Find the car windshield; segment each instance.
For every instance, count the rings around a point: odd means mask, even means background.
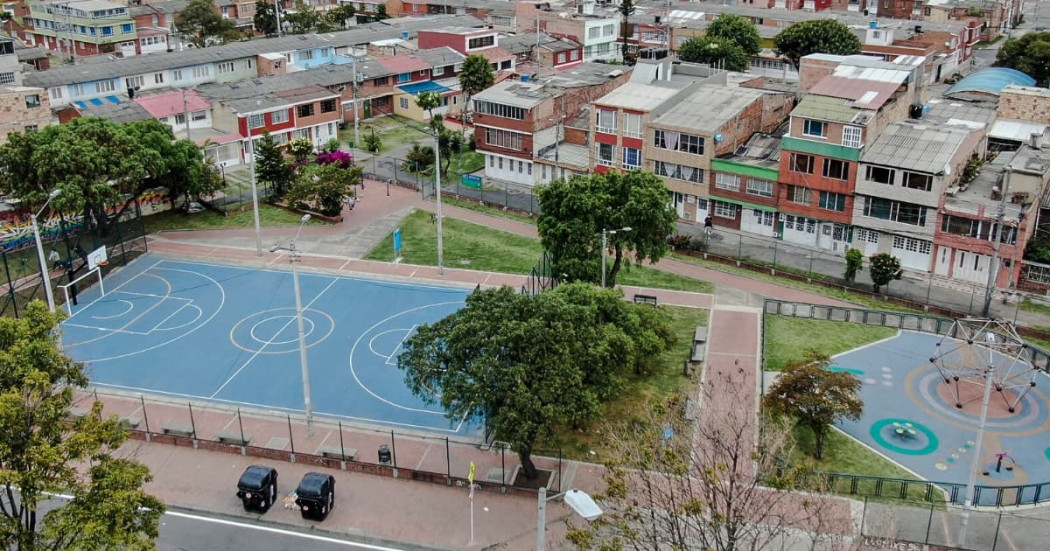
[[[260,489],[263,485],[266,476],[269,472],[267,469],[259,467],[250,467],[241,476],[239,484],[240,487],[255,489]]]

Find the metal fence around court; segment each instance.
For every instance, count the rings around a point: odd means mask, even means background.
[[[538,197],[534,195],[532,187],[482,177],[478,187],[465,186],[460,178],[454,178],[450,181],[442,180],[442,191],[444,195],[533,215],[540,213],[540,206]],[[423,198],[433,197],[435,188],[432,171],[422,172],[411,170],[410,162],[404,159],[390,156],[377,155],[360,163],[364,170],[364,179],[371,182],[388,183],[420,191]]]

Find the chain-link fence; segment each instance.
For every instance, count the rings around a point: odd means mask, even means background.
[[[529,214],[538,214],[540,210],[539,199],[532,193],[533,187],[488,179],[483,176],[469,175],[466,184],[462,177],[454,177],[448,181],[442,177],[442,190],[445,195]],[[378,155],[362,161],[365,180],[392,184],[419,190],[424,198],[434,197],[433,168],[418,170],[411,161],[391,156]]]
[[[47,271],[56,304],[64,304],[66,294],[59,291],[59,286],[68,284],[87,272],[87,254],[105,245],[109,259],[108,264],[100,267],[103,277],[118,266],[123,266],[146,251],[145,229],[138,202],[118,214],[113,214],[108,221],[91,230],[85,230],[80,218],[68,217],[55,213],[40,222],[40,234],[46,270],[41,269],[31,223],[26,213],[25,219],[7,226],[4,242],[0,242],[1,285],[0,315],[18,317],[30,301],[46,299],[42,273]],[[68,288],[69,298],[75,304],[79,285],[89,286],[95,281],[90,278]]]
[[[209,196],[202,197],[201,201],[210,207],[222,212],[227,215],[252,208],[252,199],[251,170],[224,171],[222,175],[224,184],[222,188]],[[275,193],[275,187],[264,182],[256,182],[257,198],[259,202],[265,201]]]

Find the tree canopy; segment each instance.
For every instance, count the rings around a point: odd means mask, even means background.
[[[285,159],[284,154],[275,138],[266,131],[259,140],[253,141],[255,149],[254,154],[256,176],[258,181],[272,186],[277,197],[283,195],[290,185],[293,178],[293,170],[291,164]]]
[[[705,36],[725,39],[731,41],[741,48],[747,56],[756,55],[761,52],[761,40],[756,25],[749,19],[740,15],[724,13],[715,18],[710,24],[706,30]]]
[[[659,261],[669,250],[668,238],[674,234],[677,213],[667,200],[668,194],[665,183],[652,173],[639,171],[623,172],[615,171],[603,174],[594,174],[568,181],[557,180],[538,187],[541,210],[537,225],[543,246],[553,257],[552,272],[570,281],[601,282],[602,230],[619,230],[629,226],[631,230],[608,235],[608,245],[613,250],[612,263],[607,275],[608,285],[615,285],[617,275],[625,262]]]
[[[858,37],[847,27],[834,19],[821,19],[797,22],[779,33],[774,39],[775,53],[788,59],[797,69],[802,57],[815,53],[846,55],[859,54],[861,45]]]
[[[678,49],[679,60],[688,62],[703,63],[729,71],[735,71],[739,72],[746,71],[750,65],[750,59],[744,50],[732,40],[714,36],[706,35],[699,37],[690,37]]]
[[[561,424],[580,426],[598,417],[602,403],[620,395],[630,374],[669,346],[673,339],[666,314],[660,309],[624,301],[620,292],[596,289],[587,284],[568,284],[534,296],[519,294],[509,287],[476,291],[468,297],[464,308],[433,324],[423,324],[406,342],[398,363],[412,392],[430,403],[440,403],[449,419],[482,420],[517,452],[529,479],[539,476],[530,458],[537,439],[550,436],[554,427]]]
[[[224,43],[236,35],[236,29],[234,21],[222,17],[211,0],[191,0],[188,4],[176,18],[176,25],[180,33],[187,38],[192,45],[198,48],[203,48],[211,45]]]
[[[464,113],[469,109],[471,97],[493,85],[495,76],[491,63],[483,56],[479,54],[472,54],[465,59],[459,76],[459,80],[462,92],[465,96]]]
[[[222,184],[216,167],[206,160],[199,147],[187,140],[176,140],[170,127],[154,119],[120,125],[97,117],[76,118],[67,124],[48,126],[37,132],[11,134],[0,148],[0,193],[13,195],[29,205],[43,205],[52,189],[61,189],[61,194],[50,203],[60,213],[82,212],[85,230],[105,235],[111,222],[116,220],[146,189],[165,186],[173,203],[179,196],[209,194]]]
[[[880,288],[901,276],[901,265],[899,259],[887,253],[879,253],[871,257],[869,263],[869,274],[873,283],[873,292],[878,293]]]
[[[996,58],[995,65],[1015,69],[1027,74],[1036,80],[1038,86],[1044,87],[1050,84],[1050,32],[1033,32],[1006,41],[999,49]]]
[[[621,17],[621,45],[622,63],[629,63],[629,54],[630,50],[629,39],[631,35],[631,26],[629,21],[636,11],[637,7],[634,0],[620,0],[617,10]]]
[[[764,406],[771,415],[785,416],[796,419],[800,424],[811,429],[815,437],[815,457],[820,460],[823,456],[823,447],[826,434],[831,425],[841,419],[858,420],[863,410],[863,400],[858,396],[862,383],[855,375],[844,371],[831,371],[827,369],[831,363],[828,355],[809,349],[804,352],[803,358],[789,361],[763,399]]]
[[[66,420],[76,390],[88,384],[82,365],[63,355],[53,335],[61,315],[52,314],[39,300],[30,304],[22,318],[0,318],[0,490],[0,548],[37,551],[130,549],[143,551],[153,549],[164,504],[141,489],[152,478],[146,467],[130,459],[117,459],[110,455],[127,437],[126,427],[118,418],[101,419],[101,403],[94,403],[91,413],[72,422]],[[42,502],[52,500],[50,493],[72,494],[73,498],[40,516]]]
[[[257,0],[256,4],[255,13],[253,16],[253,25],[256,31],[268,36],[276,34],[277,28],[275,4],[267,0]]]

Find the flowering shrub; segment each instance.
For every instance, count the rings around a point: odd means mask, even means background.
[[[339,150],[333,152],[325,153],[318,155],[315,160],[317,164],[322,165],[337,164],[342,168],[349,168],[355,165],[353,157],[349,152]]]

